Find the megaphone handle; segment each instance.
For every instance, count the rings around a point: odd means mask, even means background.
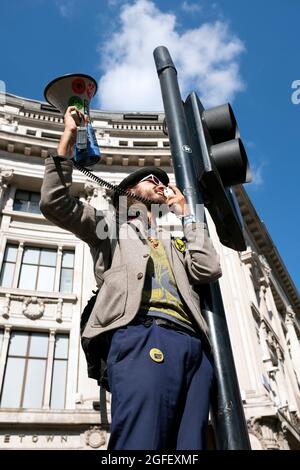
[[[83,117],[79,117],[77,112],[78,111],[74,110],[72,112],[71,110],[71,115],[73,118],[77,126],[80,126],[83,119]]]

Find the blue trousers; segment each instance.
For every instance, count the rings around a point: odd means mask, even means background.
[[[108,450],[201,450],[206,448],[209,405],[209,397],[213,379],[213,370],[212,359],[203,349],[201,340],[187,333],[177,331],[158,325],[151,319],[148,324],[134,323],[118,329],[113,333],[107,360],[108,381],[112,395],[111,413],[112,417],[111,433]],[[163,362],[157,362],[150,357],[151,348],[158,348],[163,354]]]

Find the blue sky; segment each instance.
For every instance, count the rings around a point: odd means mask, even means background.
[[[299,28],[300,0],[215,0],[183,0],[179,1],[143,0],[126,1],[120,0],[11,0],[1,4],[1,51],[0,80],[4,81],[8,92],[28,98],[43,99],[43,89],[50,80],[59,75],[74,72],[89,73],[99,81],[99,91],[93,103],[93,108],[117,110],[162,110],[159,86],[152,57],[152,50],[158,45],[167,45],[177,66],[183,98],[191,91],[196,90],[207,107],[229,101],[233,106],[254,174],[254,182],[245,187],[255,207],[268,229],[295,283],[299,287],[299,189],[300,183],[299,144],[300,104],[292,104],[292,82],[300,80],[299,57]]]

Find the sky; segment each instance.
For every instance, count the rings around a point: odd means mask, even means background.
[[[163,107],[152,54],[155,47],[162,45],[168,47],[177,69],[181,92],[184,100],[191,91],[196,91],[206,108],[230,102],[235,113],[253,173],[253,182],[244,186],[261,219],[265,224],[296,286],[300,288],[299,263],[299,196],[300,176],[299,151],[300,97],[299,34],[300,0],[181,0],[177,1],[145,0],[11,0],[1,4],[1,41],[0,86],[10,93],[30,99],[43,100],[43,90],[48,82],[59,75],[78,72],[92,75],[98,81],[98,92],[92,103],[92,108],[101,110],[162,111]]]

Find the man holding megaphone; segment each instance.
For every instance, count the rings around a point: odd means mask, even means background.
[[[64,121],[65,129],[61,137],[58,149],[58,155],[65,155],[71,158],[73,157],[74,146],[76,142],[77,130],[78,125],[83,121],[86,126],[88,125],[88,115],[82,115],[75,106],[69,106],[65,114]]]
[[[73,168],[72,149],[77,137],[77,126],[72,115],[83,119],[76,106],[69,106],[65,112],[64,129],[58,148],[58,155],[46,158],[44,179],[41,192],[41,210],[45,217],[57,225],[73,233],[89,245],[93,259],[95,277],[99,291],[84,312],[82,324],[82,338],[87,360],[89,376],[106,385],[112,394],[112,412],[111,435],[108,448],[112,450],[173,450],[177,449],[198,450],[206,448],[209,397],[213,380],[213,366],[207,325],[201,313],[199,297],[193,289],[194,284],[212,282],[221,276],[219,258],[208,235],[206,224],[196,222],[189,214],[184,196],[176,186],[170,185],[168,176],[160,167],[144,167],[126,177],[118,186],[119,190],[128,191],[145,203],[134,203],[134,197],[129,203],[124,217],[120,218],[115,237],[104,237],[102,233],[111,234],[108,218],[90,205],[77,200],[70,195]],[[157,226],[153,214],[162,206],[175,208],[176,214],[182,219],[183,237],[172,238],[170,233]],[[122,210],[116,195],[113,201],[117,214]],[[173,192],[166,197],[165,189],[170,186]],[[106,362],[106,369],[101,368],[101,360]],[[107,230],[99,232],[99,225]]]

